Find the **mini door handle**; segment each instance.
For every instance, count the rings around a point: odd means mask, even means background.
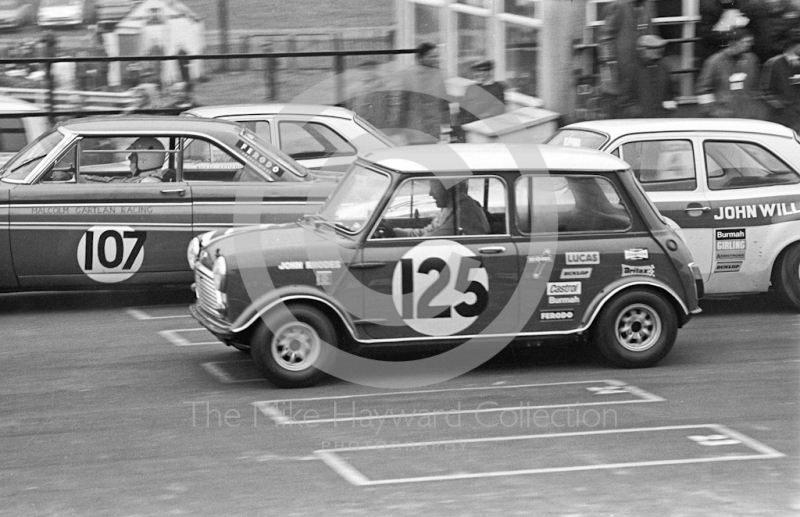
[[[493,246],[489,247],[486,247],[478,249],[480,253],[485,254],[495,254],[502,253],[506,251],[506,248],[502,246]]]
[[[386,266],[386,263],[378,262],[364,262],[360,263],[350,264],[350,269],[369,269],[382,267]]]
[[[178,194],[179,196],[183,196],[185,191],[185,189],[181,188],[174,188],[170,189],[162,189],[161,192],[163,194]]]
[[[703,206],[699,206],[697,207],[688,207],[684,209],[685,212],[696,211],[709,212],[711,211],[711,207]]]

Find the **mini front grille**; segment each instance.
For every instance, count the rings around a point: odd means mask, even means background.
[[[196,291],[197,298],[200,306],[204,311],[210,314],[222,317],[221,311],[223,308],[220,303],[221,294],[216,288],[210,271],[206,271],[205,268],[198,266],[195,271]]]

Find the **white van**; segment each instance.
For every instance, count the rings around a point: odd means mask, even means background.
[[[92,13],[92,5],[91,0],[41,0],[38,11],[37,22],[40,27],[55,26],[80,26],[91,21]]]
[[[0,96],[0,168],[4,165],[8,160],[29,143],[46,131],[50,127],[46,116],[21,116],[8,117],[4,114],[14,113],[40,112],[44,115],[44,110],[34,104],[12,97]]]

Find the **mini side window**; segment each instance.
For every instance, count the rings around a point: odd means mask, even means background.
[[[568,175],[530,175],[519,178],[515,185],[516,225],[522,233],[581,232],[597,232],[620,231],[628,229],[631,225],[630,215],[612,182],[600,176]]]
[[[693,191],[697,189],[696,171],[692,143],[687,140],[650,140],[626,143],[621,146],[622,154],[621,158],[631,165],[632,170],[643,187],[645,191]]]
[[[450,179],[420,178],[407,181],[397,189],[381,220],[373,238],[390,237],[431,237],[453,235],[482,235],[507,233],[506,211],[506,186],[499,178],[487,177],[473,177],[468,179]]]
[[[746,142],[736,142],[708,141],[704,144],[705,161],[708,177],[708,185],[711,190],[721,190],[789,184],[795,184],[800,182],[800,176],[779,158],[762,146]]]

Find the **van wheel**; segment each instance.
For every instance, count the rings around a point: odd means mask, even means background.
[[[649,367],[659,362],[673,347],[677,334],[677,317],[671,304],[660,295],[649,291],[627,292],[615,298],[602,310],[593,332],[594,341],[601,354],[614,365],[629,368]]]
[[[267,319],[268,325],[262,321],[254,332],[251,342],[251,357],[258,371],[277,386],[285,388],[309,387],[317,383],[324,377],[324,372],[315,367],[326,357],[326,343],[334,347],[336,343],[336,332],[328,317],[316,308],[306,305],[292,305],[286,310],[280,310]]]
[[[778,266],[776,273],[776,283],[775,288],[781,300],[790,307],[796,311],[800,311],[800,245],[797,244],[790,247],[783,256]]]

